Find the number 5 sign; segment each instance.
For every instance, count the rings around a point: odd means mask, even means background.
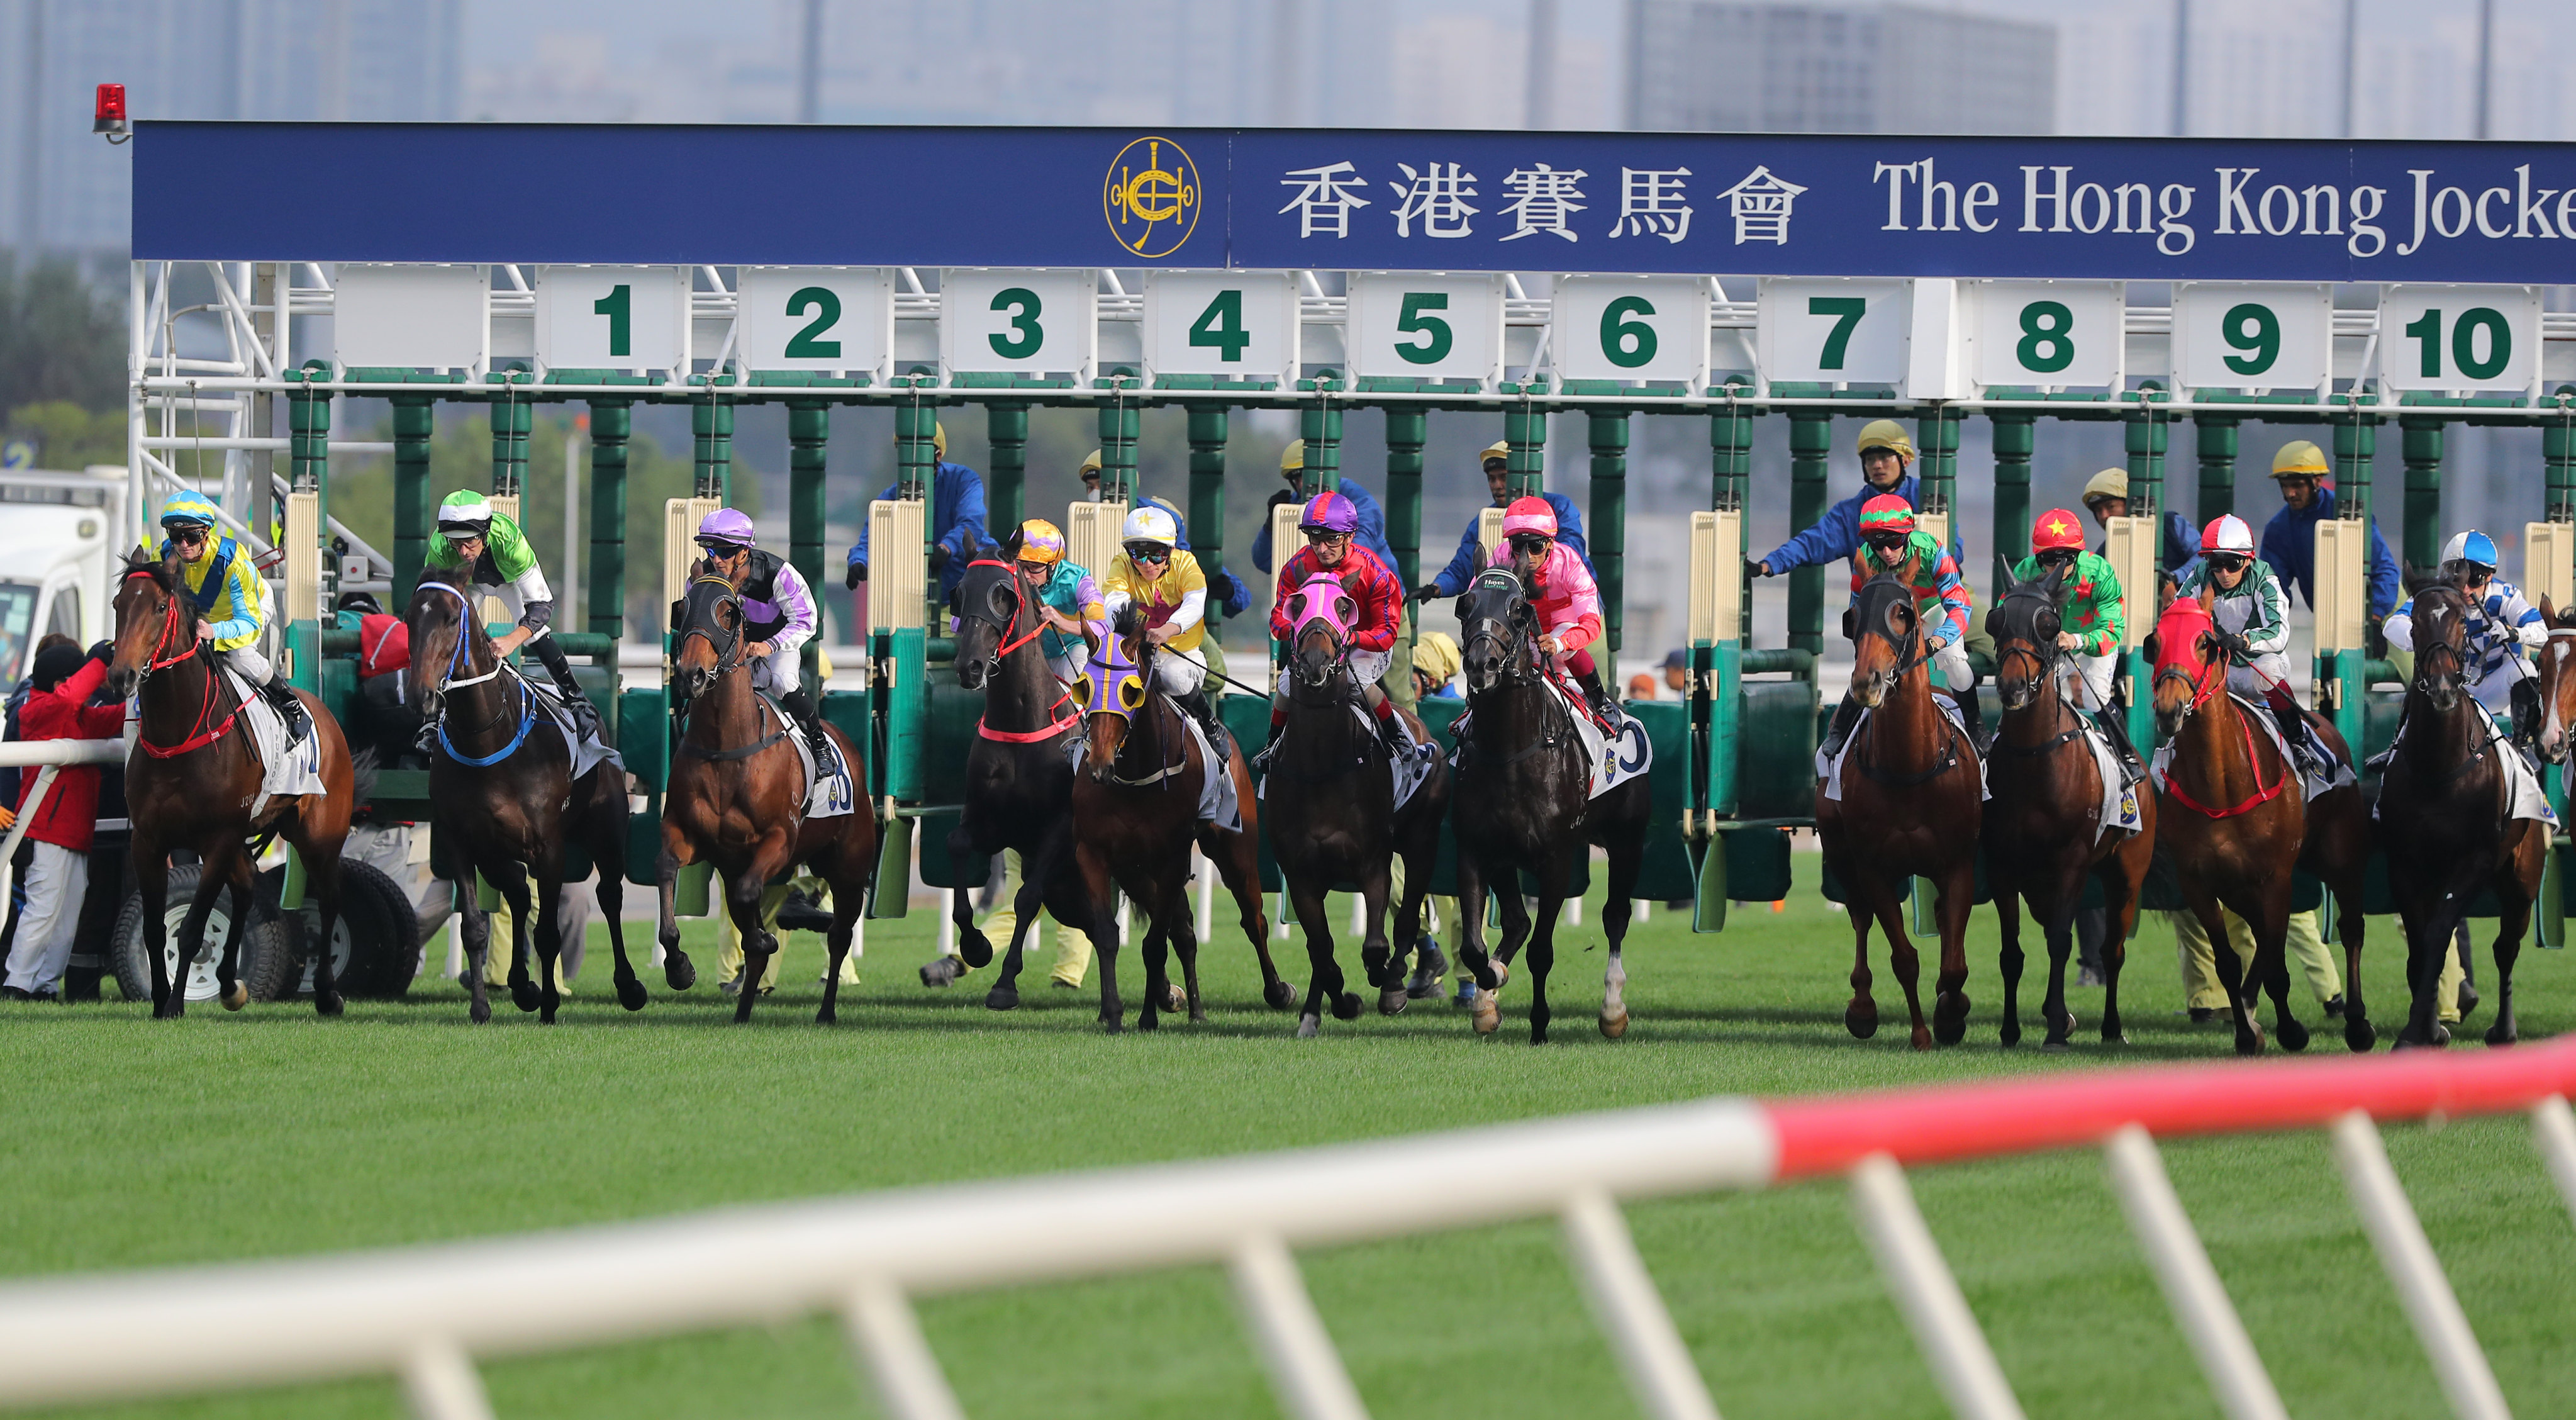
[[[1173,374],[1274,380],[1284,385],[1294,380],[1300,358],[1300,311],[1295,274],[1286,272],[1149,270],[1144,277],[1143,359],[1151,375]]]
[[[1704,277],[1564,276],[1556,282],[1553,299],[1553,339],[1559,373],[1570,379],[1633,381],[1680,381],[1693,392],[1705,386],[1708,379],[1710,288]]]
[[[1502,371],[1504,287],[1501,274],[1399,273],[1353,273],[1349,278],[1348,353],[1354,377],[1397,377],[1499,381]]]

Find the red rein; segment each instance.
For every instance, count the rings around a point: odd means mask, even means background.
[[[2223,686],[2226,674],[2224,660],[2209,660],[2194,668],[2185,664],[2189,648],[2198,648],[2200,637],[2214,629],[2214,623],[2196,601],[2177,600],[2158,624],[2158,677],[2169,671],[2181,673],[2194,690],[2189,709],[2193,714],[2207,707]],[[2216,808],[2197,801],[2183,788],[2178,775],[2169,770],[2164,788],[2178,804],[2213,820],[2240,816],[2281,796],[2290,781],[2290,770],[2286,757],[2272,785],[2262,785],[2259,757],[2251,722],[2241,710],[2236,714],[2245,739],[2247,762],[2256,782],[2253,794],[2229,808]]]
[[[977,731],[982,738],[1006,743],[1033,743],[1057,737],[1080,721],[1079,715],[1068,715],[1039,730],[1020,732],[999,731],[992,728],[979,716]],[[1037,619],[1037,623],[1030,632],[1013,638],[1021,608],[1027,600],[1024,594],[1015,605],[1011,625],[1003,632],[1003,639],[995,654],[996,661],[1036,639],[1045,629],[1042,617]],[[990,566],[1012,570],[1016,579],[1016,570],[999,560],[980,559],[970,563],[969,567]],[[1048,707],[1050,711],[1071,701],[1069,689]]]
[[[195,720],[199,732],[173,746],[156,745],[138,733],[137,744],[150,758],[169,759],[211,745],[231,729],[245,704],[238,700],[229,714],[210,728],[205,727],[213,706],[218,676],[211,660],[207,670],[205,696]],[[185,652],[164,657],[173,636],[178,634],[180,615],[177,595],[171,595],[165,602],[164,624],[146,668],[146,674],[170,668],[197,654],[198,646],[192,641]],[[154,576],[146,568],[128,572],[127,579]]]

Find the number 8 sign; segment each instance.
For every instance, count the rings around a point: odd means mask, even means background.
[[[1969,284],[1976,307],[1975,380],[1982,385],[2082,387],[2110,386],[2122,370],[2126,290],[2117,282],[1987,281]]]
[[[1705,386],[1708,374],[1709,283],[1702,277],[1565,276],[1556,281],[1553,298],[1553,337],[1559,372],[1569,379],[1632,381],[1680,381],[1693,391]]]

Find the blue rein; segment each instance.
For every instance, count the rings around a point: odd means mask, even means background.
[[[437,740],[442,750],[455,762],[469,767],[487,767],[509,757],[522,747],[532,730],[535,719],[535,697],[523,688],[520,693],[522,704],[521,716],[514,735],[504,746],[489,756],[479,757],[468,756],[457,749],[448,736],[443,711],[437,726]],[[466,620],[472,613],[471,603],[464,592],[447,583],[424,580],[421,585],[439,588],[456,597],[460,604],[460,621],[451,656],[451,664],[441,683],[442,692],[453,682],[457,671],[462,668],[462,654],[471,632]],[[501,668],[496,664],[495,676]]]

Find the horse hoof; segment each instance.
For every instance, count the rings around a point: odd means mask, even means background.
[[[1912,1029],[1910,1045],[1915,1052],[1928,1052],[1934,1048],[1933,1035],[1927,1027],[1917,1026]]]
[[[981,968],[989,965],[994,956],[990,940],[978,929],[970,927],[959,935],[958,954],[970,968]]]
[[[245,1007],[250,997],[246,986],[237,980],[223,995],[221,999],[224,1009],[237,1012]]]
[[[2107,1025],[2101,1033],[2101,1042],[2105,1045],[2125,1047],[2131,1043],[2124,1029]]]
[[[1873,1001],[1856,999],[1847,1005],[1845,1023],[1850,1034],[1856,1038],[1867,1039],[1873,1037],[1879,1026],[1878,1012]]]
[[[674,948],[666,950],[665,972],[667,985],[674,991],[685,991],[693,987],[697,979],[693,963],[686,954]]]
[[[1015,988],[996,986],[989,991],[985,1003],[989,1010],[1003,1012],[1015,1009],[1019,1004],[1019,995]]]
[[[1476,1033],[1480,1035],[1490,1035],[1498,1029],[1500,1019],[1498,1006],[1491,991],[1479,989],[1471,1006],[1471,1022]]]
[[[542,993],[532,981],[512,982],[511,994],[514,1005],[523,1013],[533,1013],[542,1006]]]
[[[1598,1021],[1600,1032],[1607,1039],[1615,1040],[1623,1038],[1627,1031],[1630,1021],[1629,1013],[1623,1008],[1615,1013],[1604,1011]]]
[[[1180,983],[1167,983],[1163,1008],[1168,1012],[1176,1014],[1186,1013],[1188,1006],[1186,991]]]
[[[1146,1032],[1155,1032],[1159,1030],[1160,1018],[1158,1011],[1148,1009],[1141,1010],[1137,1024],[1138,1030]]]
[[[815,1021],[818,1026],[831,1026],[836,1024],[837,1017],[835,1008],[831,1005],[827,1004],[818,1008]]]
[[[919,967],[919,979],[925,988],[943,989],[952,985],[963,973],[963,967],[958,958],[940,955]]]
[[[1124,1029],[1123,1019],[1116,1017],[1103,1017],[1101,1023],[1104,1033],[1112,1035],[1123,1033]]]
[[[2514,1025],[2504,1020],[2498,1020],[2484,1035],[2485,1043],[2491,1047],[2500,1047],[2514,1045],[2518,1039],[2518,1032]]]
[[[2446,1047],[2451,1043],[2452,1033],[2446,1024],[2437,1021],[2434,1026],[2431,1044],[2437,1047]]]
[[[1958,1044],[1964,1037],[1971,1004],[1963,992],[1944,992],[1938,997],[1933,1025],[1934,1037],[1940,1045]]]
[[[1356,1020],[1362,1013],[1362,1001],[1356,992],[1342,992],[1332,1001],[1332,1013],[1337,1020],[1347,1021]]]
[[[2455,1000],[2456,1008],[2463,1021],[2476,1010],[2482,999],[2473,982],[2463,979],[2457,988]]]
[[[1999,1042],[2001,1046],[2008,1049],[2018,1047],[2023,1034],[2017,1020],[2008,1018],[1999,1031]]]
[[[1318,1036],[1320,1028],[1320,1016],[1312,1012],[1301,1014],[1296,1032],[1297,1039],[1311,1039]]]
[[[1402,983],[1380,988],[1378,1008],[1383,1016],[1401,1015],[1407,1008],[1410,999]]]
[[[2277,1022],[2275,1034],[2282,1048],[2291,1052],[2303,1051],[2308,1045],[2310,1037],[2308,1030],[2294,1018],[2284,1016]]]
[[[478,1025],[487,1024],[491,1017],[491,1011],[487,1002],[474,1002],[469,1009],[469,1018],[472,1023]]]
[[[1545,1023],[1534,1020],[1532,1024],[1530,1042],[1534,1046],[1541,1046],[1548,1043],[1547,1027]]]
[[[343,1014],[344,1004],[342,996],[335,992],[316,992],[315,1003],[317,1015],[325,1017],[337,1017]]]
[[[1272,982],[1265,988],[1264,998],[1267,1005],[1276,1010],[1287,1010],[1296,1004],[1298,993],[1291,984],[1282,980]]]
[[[2241,1028],[2236,1032],[2235,1045],[2236,1053],[2242,1056],[2260,1056],[2265,1050],[2264,1038],[2259,1029],[2247,1029]]]
[[[2366,1018],[2355,1015],[2348,1015],[2345,1024],[2345,1034],[2348,1050],[2354,1053],[2367,1053],[2375,1048],[2377,1037],[2375,1029]]]
[[[630,974],[616,978],[616,989],[621,1007],[630,1012],[640,1011],[648,1002],[648,992],[639,979]]]

